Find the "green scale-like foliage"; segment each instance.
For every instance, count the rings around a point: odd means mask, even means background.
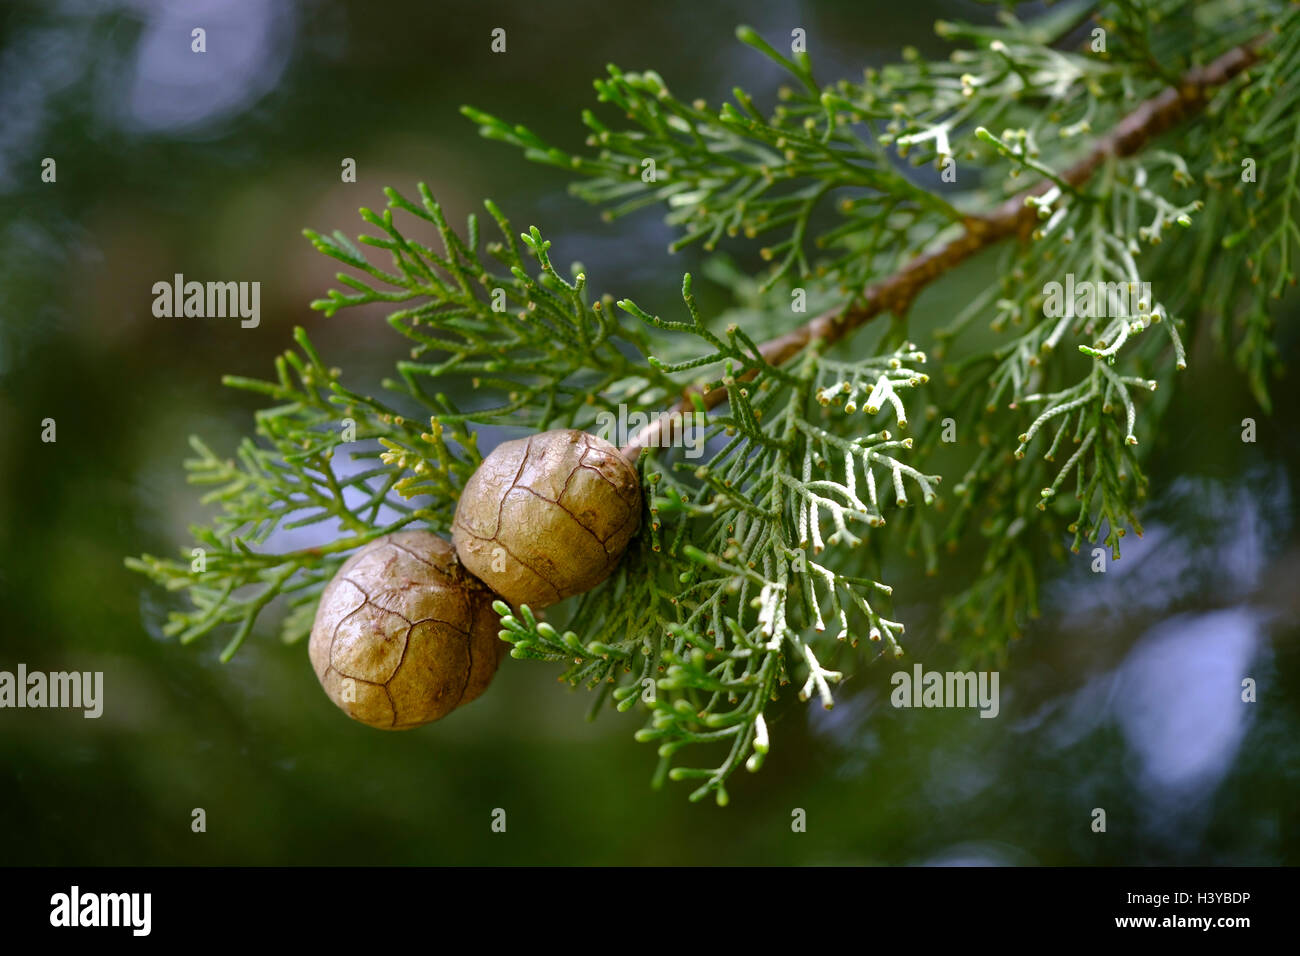
[[[671,248],[754,241],[771,267],[756,281],[715,260],[707,269],[742,302],[729,316],[702,316],[686,276],[679,317],[662,318],[610,293],[596,298],[581,266],[561,276],[538,229],[518,235],[491,202],[494,239],[480,238],[477,216],[457,233],[425,188],[415,202],[390,189],[384,212],[361,211],[373,235],[306,235],[349,270],[315,307],[329,317],[356,305],[391,304],[389,323],[410,345],[378,399],[324,364],[301,329],[272,381],[226,380],[270,400],[232,461],[197,440],[188,469],[219,513],[193,534],[204,560],[131,559],[131,564],[191,601],[166,627],[183,642],[226,629],[232,655],[271,600],[287,599],[281,634],[291,642],[307,634],[320,590],[349,552],[408,524],[446,533],[462,486],[481,460],[476,425],[593,428],[602,412],[653,415],[671,408],[708,414],[703,457],[652,445],[638,459],[647,508],[643,530],[610,580],[542,618],[497,604],[515,658],[564,662],[564,680],[595,689],[593,712],[606,703],[649,715],[637,737],[658,746],[660,780],[694,780],[693,796],[726,800],[726,779],[741,765],[757,770],[771,745],[764,710],[788,683],[829,708],[841,668],[903,653],[903,623],[891,619],[879,565],[888,553],[917,553],[934,573],[948,550],[978,548],[983,568],[974,582],[950,588],[942,628],[971,660],[998,659],[1035,613],[1044,556],[1101,543],[1118,559],[1147,487],[1142,464],[1193,338],[1208,334],[1232,353],[1266,411],[1275,358],[1268,304],[1294,282],[1300,199],[1300,6],[1276,0],[1064,3],[1026,24],[1007,13],[995,28],[941,23],[938,32],[960,46],[947,61],[927,62],[914,52],[855,81],[819,84],[807,54],[785,56],[747,27],[737,35],[793,77],[770,113],[739,88],[722,107],[677,98],[657,73],[610,70],[595,86],[601,110],[583,112],[590,152],[572,155],[514,124],[466,107],[484,134],[579,177],[573,191],[617,216],[660,204],[679,233]],[[890,278],[1029,207],[1029,218],[1002,232],[983,286],[951,316],[908,307],[925,281],[893,287]],[[1129,122],[1140,105],[1237,51],[1251,60],[1213,78],[1177,117],[1079,170],[1099,138]],[[1071,274],[1077,284],[1105,283],[1132,306],[1092,317],[1052,309],[1047,288]],[[791,309],[792,294],[831,310],[790,348],[762,345],[810,318]],[[277,554],[275,533],[315,523],[326,543]],[[881,335],[839,341],[844,330],[885,311],[894,319]],[[907,165],[959,172],[955,186],[931,186]],[[944,423],[958,427],[962,441],[949,447]]]

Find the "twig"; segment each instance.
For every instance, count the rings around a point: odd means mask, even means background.
[[[780,366],[816,339],[830,345],[885,312],[904,316],[918,293],[932,281],[988,247],[1012,236],[1028,237],[1038,220],[1037,210],[1025,200],[1043,194],[1053,184],[1048,179],[1001,203],[990,215],[966,217],[962,234],[936,249],[916,257],[892,275],[869,286],[859,300],[818,315],[800,327],[762,344],[759,351],[769,364]],[[1094,143],[1089,152],[1064,172],[1061,178],[1075,188],[1084,185],[1107,158],[1134,155],[1156,137],[1205,107],[1210,90],[1227,83],[1259,60],[1259,49],[1268,36],[1262,35],[1222,55],[1208,65],[1187,72],[1177,87],[1170,87],[1142,103]],[[659,415],[632,436],[621,452],[634,461],[644,449],[660,446],[664,421],[674,422],[695,409],[698,401],[708,410],[725,401],[726,389],[703,390],[691,385],[673,408],[678,415]]]

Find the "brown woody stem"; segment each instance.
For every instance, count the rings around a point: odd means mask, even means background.
[[[815,339],[827,344],[838,341],[884,312],[904,316],[919,292],[931,282],[979,252],[1011,236],[1028,237],[1037,221],[1037,210],[1024,200],[1045,193],[1052,183],[1046,180],[1001,203],[990,214],[965,218],[962,234],[937,248],[917,256],[893,274],[869,286],[859,300],[817,316],[798,327],[759,346],[764,359],[772,365],[782,365]],[[1259,48],[1268,36],[1262,35],[1185,74],[1177,87],[1170,87],[1139,105],[1094,144],[1087,154],[1064,171],[1061,178],[1073,187],[1083,186],[1108,157],[1125,157],[1137,153],[1154,138],[1204,108],[1211,91],[1242,73],[1259,59]],[[633,462],[644,449],[661,446],[663,424],[676,422],[695,408],[694,395],[709,409],[725,400],[727,391],[719,387],[708,391],[690,385],[672,410],[679,415],[659,415],[635,434],[621,450]]]

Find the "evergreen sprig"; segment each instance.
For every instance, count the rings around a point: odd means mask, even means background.
[[[769,110],[740,88],[721,107],[676,97],[659,73],[612,68],[595,84],[599,109],[582,113],[589,152],[568,153],[517,124],[465,107],[484,134],[578,177],[573,190],[614,217],[661,204],[678,235],[671,248],[755,244],[770,267],[757,279],[713,259],[705,268],[743,304],[727,316],[704,315],[685,277],[681,317],[664,319],[611,292],[595,299],[582,266],[561,275],[536,227],[518,235],[492,203],[485,204],[500,236],[484,243],[476,216],[457,234],[425,187],[414,202],[391,190],[383,212],[361,211],[373,235],[306,235],[349,269],[316,307],[327,316],[378,303],[410,346],[380,400],[345,387],[299,329],[272,382],[227,379],[270,400],[234,460],[222,460],[196,439],[190,480],[213,485],[218,517],[194,533],[207,562],[132,559],[131,565],[191,599],[167,627],[184,641],[229,626],[231,655],[272,600],[287,599],[286,639],[306,633],[319,589],[349,552],[387,531],[413,523],[445,532],[464,482],[480,460],[477,425],[589,428],[600,412],[707,414],[704,458],[662,446],[664,420],[655,419],[624,446],[641,473],[648,508],[641,533],[610,580],[543,617],[498,605],[513,657],[565,663],[564,681],[596,690],[592,708],[645,709],[644,739],[661,755],[656,778],[695,781],[692,797],[727,801],[727,778],[742,765],[757,770],[772,745],[765,708],[787,683],[829,707],[846,651],[862,637],[890,657],[902,652],[903,623],[888,616],[881,558],[903,550],[937,573],[945,551],[971,550],[982,559],[975,579],[951,588],[941,627],[970,660],[999,659],[1036,611],[1044,557],[1097,544],[1112,561],[1139,524],[1146,456],[1158,445],[1164,406],[1196,340],[1207,334],[1231,351],[1265,410],[1277,361],[1269,305],[1296,281],[1300,180],[1300,5],[1279,0],[1075,0],[1024,23],[1008,10],[994,27],[941,22],[938,33],[958,45],[948,60],[928,61],[915,51],[856,80],[819,83],[807,53],[784,54],[748,27],[737,36],[788,72],[790,82]],[[949,316],[912,308],[927,288],[989,250],[973,296]],[[284,549],[282,531],[324,524],[315,547]],[[1051,285],[1068,279],[1094,297],[1065,303]],[[870,340],[852,334],[885,313],[894,324]],[[791,309],[791,294],[827,308],[810,319]]]
[[[640,405],[662,402],[673,382],[646,365],[647,342],[636,327],[620,322],[608,299],[589,303],[587,280],[580,266],[574,266],[572,281],[560,275],[549,260],[550,244],[535,227],[516,237],[504,215],[491,201],[484,203],[502,237],[484,244],[487,261],[480,253],[478,217],[470,215],[464,239],[451,229],[428,188],[421,184],[419,205],[390,188],[388,206],[381,214],[362,208],[362,219],[385,234],[359,236],[360,243],[389,252],[394,272],[376,266],[341,232],[328,237],[307,229],[305,233],[317,249],[363,274],[364,278],[345,272],[337,278],[355,292],[334,291],[311,304],[329,317],[346,308],[380,302],[406,305],[388,316],[389,325],[413,342],[409,359],[396,363],[400,380],[383,383],[432,411],[440,422],[475,420],[540,429],[581,424],[601,409],[617,409],[619,402]],[[467,380],[478,405],[471,413],[448,409],[446,395],[429,396],[425,384],[444,378]],[[434,226],[443,246],[441,253],[402,232],[395,221],[397,211]]]

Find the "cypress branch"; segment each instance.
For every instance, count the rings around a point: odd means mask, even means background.
[[[320,591],[351,552],[398,528],[447,531],[462,488],[482,462],[476,425],[586,429],[646,416],[621,442],[642,483],[642,529],[607,580],[542,617],[527,607],[495,606],[514,658],[562,663],[564,681],[593,689],[593,709],[641,710],[660,761],[652,782],[693,781],[692,799],[727,800],[731,773],[758,770],[775,742],[765,710],[785,685],[830,707],[840,676],[869,659],[903,654],[904,623],[892,614],[881,564],[901,551],[937,573],[942,552],[970,548],[981,568],[974,581],[950,587],[939,630],[970,661],[998,661],[1036,613],[1045,560],[1091,543],[1117,560],[1148,488],[1143,461],[1193,337],[1210,334],[1231,354],[1265,410],[1277,358],[1269,303],[1295,282],[1300,221],[1300,5],[1267,0],[1198,5],[1185,0],[1065,4],[1030,23],[939,24],[939,33],[962,44],[949,60],[926,62],[914,51],[855,82],[818,83],[806,52],[786,56],[746,27],[737,36],[794,78],[769,114],[741,89],[718,109],[676,98],[658,73],[611,70],[595,90],[629,125],[624,129],[584,110],[592,154],[570,155],[525,128],[465,107],[483,133],[580,178],[573,191],[616,216],[662,202],[678,234],[671,248],[755,240],[771,269],[754,278],[716,257],[703,268],[736,297],[734,308],[706,315],[684,276],[680,312],[665,317],[602,288],[580,265],[561,271],[541,230],[516,231],[494,203],[484,205],[500,236],[484,238],[474,215],[458,233],[425,186],[415,201],[389,189],[385,209],[361,211],[372,235],[306,232],[313,245],[348,269],[315,307],[330,318],[359,304],[389,303],[389,324],[409,349],[378,397],[325,364],[302,329],[268,381],[226,380],[267,400],[234,458],[223,459],[196,437],[187,469],[219,513],[195,531],[195,560],[143,557],[127,563],[189,600],[165,628],[184,642],[226,630],[228,658],[280,597],[289,605],[280,632],[290,642],[307,634]],[[918,294],[984,250],[995,251],[992,278],[934,332],[908,316]],[[957,156],[986,172],[985,187],[940,194],[907,175],[896,159],[950,170]],[[1111,52],[1069,49],[1068,37],[1090,10],[1109,37]],[[845,349],[849,334],[886,312],[898,320],[877,343]],[[319,545],[284,548],[280,531],[315,526]],[[790,329],[791,292],[805,297],[812,319]]]
[[[802,325],[760,345],[760,352],[768,363],[779,367],[816,339],[829,346],[885,312],[903,317],[920,291],[936,279],[987,248],[1013,236],[1025,237],[1039,222],[1037,207],[1027,200],[1046,194],[1051,180],[1030,187],[984,216],[963,216],[963,233],[940,247],[915,258],[893,274],[869,286],[857,301],[822,313]],[[1205,106],[1209,92],[1233,79],[1258,61],[1258,50],[1268,37],[1263,34],[1215,59],[1211,64],[1185,72],[1178,84],[1143,102],[1094,143],[1086,155],[1063,173],[1059,179],[1073,188],[1085,184],[1108,156],[1133,156],[1163,132]],[[623,453],[633,458],[662,441],[661,429],[669,417],[656,417],[624,445]],[[688,388],[672,410],[687,414],[700,403],[711,410],[725,398],[725,393]]]

